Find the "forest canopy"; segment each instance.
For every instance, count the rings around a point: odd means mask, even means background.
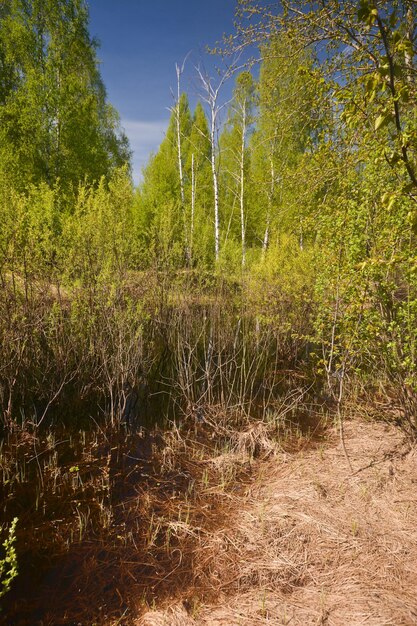
[[[4,0],[0,6],[0,178],[19,189],[43,182],[53,187],[58,181],[63,192],[76,189],[80,181],[96,181],[116,168],[128,162],[130,157],[127,140],[120,127],[118,114],[107,101],[105,88],[100,76],[96,53],[98,44],[89,35],[87,4],[82,0]]]

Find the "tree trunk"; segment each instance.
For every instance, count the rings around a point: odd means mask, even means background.
[[[220,243],[219,211],[219,201],[218,180],[215,157],[215,122],[216,120],[215,115],[212,111],[211,126],[211,162],[213,186],[214,200],[214,224],[215,246],[215,257],[216,263],[219,259]]]
[[[406,16],[406,36],[410,43],[411,43],[410,50],[407,49],[405,53],[405,62],[407,74],[406,78],[408,83],[411,85],[414,81],[413,80],[414,74],[413,69],[414,33],[415,25],[414,14],[414,10],[411,2],[408,6]]]
[[[193,247],[194,233],[195,206],[195,192],[196,188],[195,173],[195,164],[194,153],[192,153],[191,166],[191,212],[190,235],[190,262],[192,262]]]
[[[245,149],[246,127],[246,103],[243,104],[242,119],[242,134],[240,162],[240,206],[241,228],[242,257],[242,267],[245,267],[246,257],[245,219],[244,202],[244,181]]]
[[[188,238],[186,213],[185,210],[185,203],[184,180],[182,158],[181,126],[180,111],[180,79],[182,71],[178,64],[176,64],[177,84],[176,120],[177,142],[177,156],[179,176],[180,188],[181,208],[184,224],[185,252],[186,264],[190,265],[190,252]]]

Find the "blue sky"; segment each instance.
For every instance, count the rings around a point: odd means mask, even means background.
[[[203,60],[206,70],[211,71],[220,61],[206,54],[205,47],[221,40],[223,34],[233,32],[235,0],[88,0],[90,11],[90,33],[100,41],[99,58],[101,62],[101,73],[107,89],[109,100],[119,111],[134,154],[133,162],[135,183],[140,179],[140,173],[151,152],[156,150],[164,135],[169,117],[168,109],[173,103],[171,91],[176,85],[175,62],[181,63],[186,55],[191,51],[182,80],[182,88],[189,94],[192,107],[196,103],[199,88],[193,67]],[[228,85],[225,89],[224,97],[228,98],[233,85]]]

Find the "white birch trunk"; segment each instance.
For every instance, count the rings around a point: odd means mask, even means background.
[[[181,129],[180,106],[180,99],[181,95],[180,90],[180,81],[181,75],[184,69],[185,60],[181,68],[178,64],[176,64],[177,84],[177,100],[175,109],[176,111],[176,123],[177,145],[177,155],[180,189],[181,209],[184,226],[184,239],[186,264],[190,265],[190,248],[188,238],[188,229],[185,205],[184,177],[183,170],[182,147]]]
[[[262,258],[264,258],[269,245],[269,241],[270,221],[270,215],[268,211],[267,218],[266,227],[265,229],[262,247]]]
[[[205,93],[202,99],[208,106],[210,110],[210,143],[211,153],[210,158],[212,174],[213,191],[214,199],[214,233],[215,257],[216,263],[219,259],[220,247],[220,228],[219,205],[219,199],[218,176],[216,168],[216,142],[217,118],[220,112],[227,103],[220,106],[218,104],[219,93],[224,83],[230,76],[232,72],[232,66],[227,69],[220,79],[216,87],[213,87],[211,78],[198,67],[196,68]]]
[[[299,244],[300,250],[303,251],[304,249],[304,237],[302,223],[300,223],[300,229]]]
[[[184,208],[185,201],[184,194],[184,181],[183,177],[182,156],[181,136],[180,119],[180,82],[181,70],[177,63],[176,65],[177,81],[177,92],[176,115],[177,141],[177,154],[179,173],[180,187],[180,191],[182,208]]]
[[[219,201],[218,180],[216,167],[215,150],[215,141],[216,119],[215,112],[212,110],[211,119],[211,131],[210,135],[211,139],[211,164],[213,185],[214,203],[214,226],[215,248],[215,257],[216,263],[219,259],[220,245],[220,236],[219,213]]]
[[[240,167],[240,207],[241,229],[242,257],[242,267],[245,267],[246,257],[245,219],[244,202],[244,180],[245,150],[246,128],[246,101],[243,105],[242,116],[242,139],[241,144]]]
[[[193,249],[194,231],[195,207],[196,184],[195,177],[195,166],[194,153],[192,153],[191,164],[191,211],[190,234],[190,263],[192,260]]]
[[[409,84],[412,84],[414,75],[413,70],[413,39],[415,23],[414,16],[414,10],[411,2],[407,9],[406,18],[406,25],[407,31],[406,35],[411,45],[410,47],[412,51],[406,50],[405,55],[405,62],[407,73],[406,79]]]

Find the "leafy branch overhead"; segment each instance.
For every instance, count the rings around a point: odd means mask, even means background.
[[[240,40],[245,43],[260,41],[274,33],[282,33],[291,38],[294,46],[300,49],[311,48],[315,51],[317,66],[333,89],[335,97],[342,105],[344,118],[349,125],[358,127],[361,133],[379,132],[377,139],[382,152],[391,150],[394,144],[402,167],[413,186],[417,186],[416,170],[417,132],[413,110],[416,94],[416,70],[414,61],[416,50],[416,6],[412,0],[388,2],[375,0],[347,1],[333,0],[316,4],[306,1],[285,1],[265,4],[244,0],[239,1],[241,19]],[[251,26],[245,26],[244,18],[251,17]]]

